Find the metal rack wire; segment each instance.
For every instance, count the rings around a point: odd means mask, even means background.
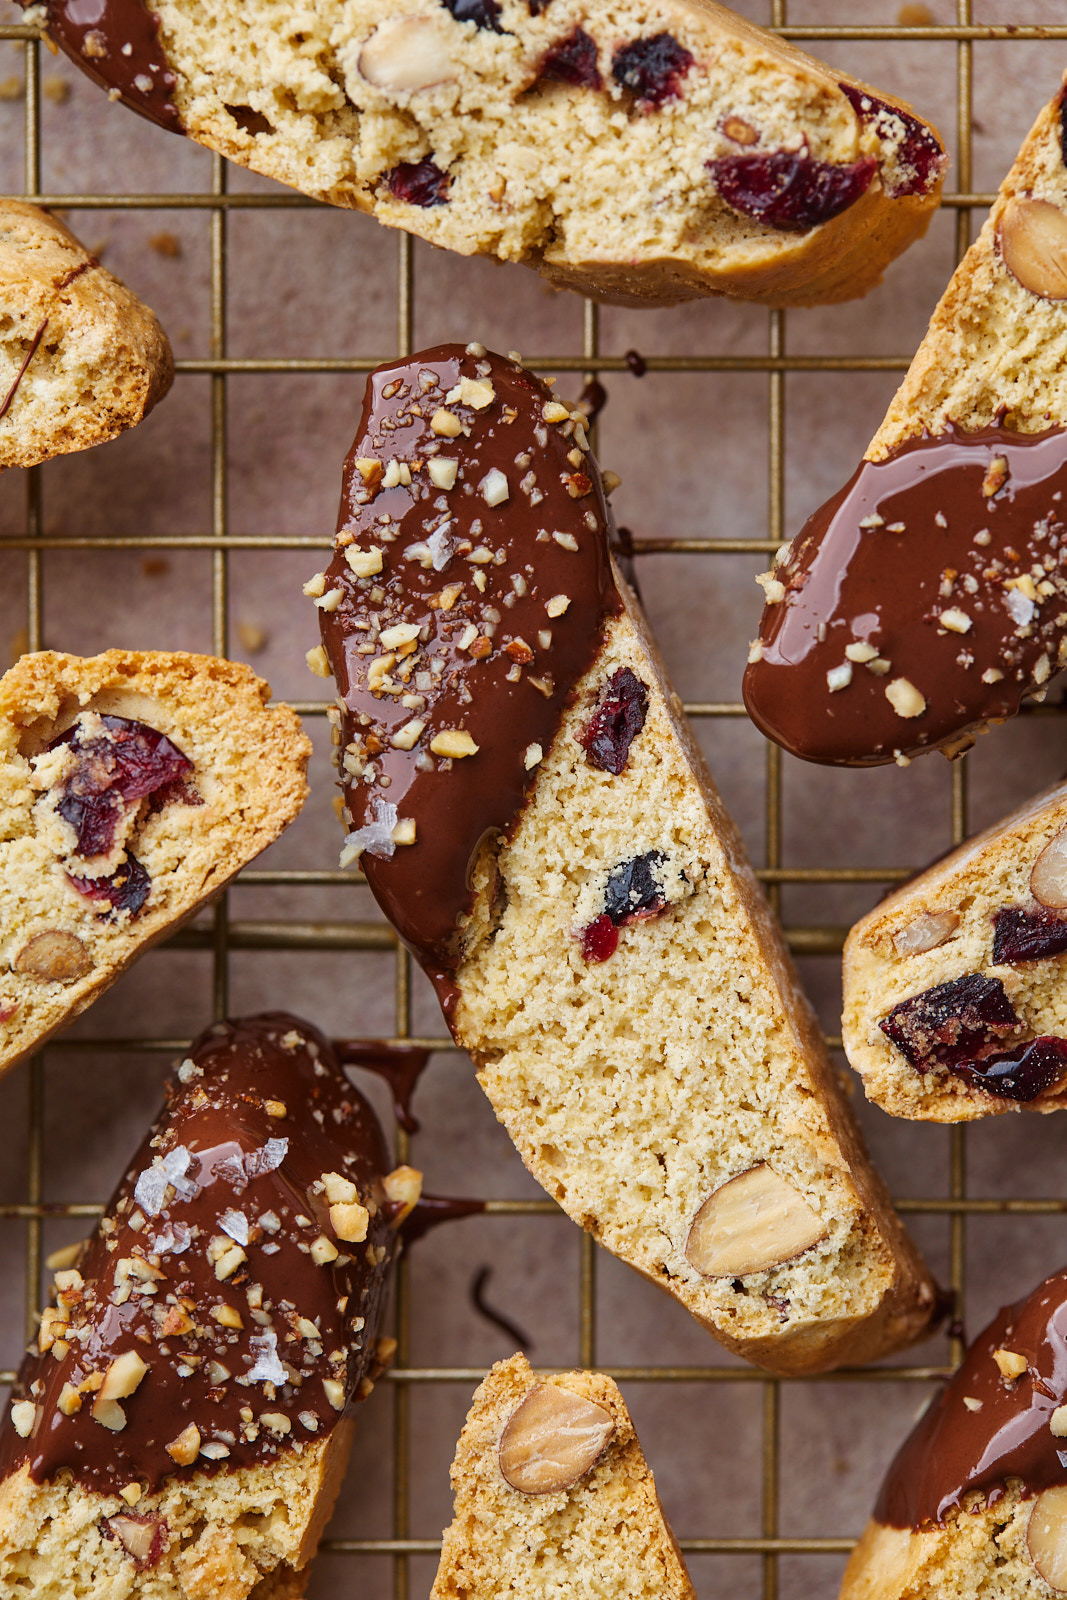
[[[26,630],[29,650],[43,644],[45,551],[97,548],[210,551],[212,648],[227,655],[231,552],[246,550],[313,550],[329,548],[329,538],[233,534],[228,513],[226,388],[232,374],[359,373],[412,348],[415,258],[410,237],[396,236],[397,300],[396,350],[346,358],[234,358],[227,353],[228,224],[238,210],[306,209],[312,203],[295,193],[230,193],[226,162],[214,156],[204,192],[149,194],[42,194],[40,39],[34,26],[0,26],[0,40],[22,41],[25,66],[24,197],[51,207],[109,211],[207,211],[210,231],[210,354],[177,362],[178,375],[210,378],[212,492],[209,530],[189,535],[105,538],[44,533],[40,471],[28,472],[23,533],[3,538],[2,549],[25,551],[27,591]],[[768,432],[766,538],[637,539],[637,557],[678,553],[709,556],[772,554],[788,533],[784,519],[786,376],[802,372],[890,372],[906,370],[910,356],[789,355],[786,312],[770,311],[761,355],[645,356],[649,372],[766,374]],[[845,1553],[853,1541],[840,1536],[788,1537],[780,1533],[780,1419],[785,1380],[713,1360],[701,1366],[648,1365],[608,1369],[624,1384],[756,1384],[762,1396],[761,1509],[757,1536],[681,1539],[689,1554],[760,1557],[763,1600],[777,1600],[782,1556]],[[211,951],[215,1015],[227,1013],[230,953],[247,950],[393,951],[395,955],[395,1038],[445,1051],[455,1047],[443,1036],[413,1039],[410,960],[385,924],[372,921],[302,922],[237,920],[224,897],[210,921],[177,935],[173,946]],[[1067,40],[1067,26],[975,24],[972,0],[957,0],[954,25],[788,26],[785,0],[772,0],[772,23],[785,37],[812,43],[915,40],[955,44],[957,141],[954,190],[942,203],[955,216],[957,256],[969,244],[972,209],[987,207],[993,196],[972,192],[972,75],[974,46],[986,41]],[[470,1390],[483,1374],[479,1367],[418,1367],[410,1359],[413,1306],[407,1267],[401,1266],[396,1299],[397,1356],[391,1374],[395,1463],[392,1536],[387,1539],[328,1539],[324,1548],[338,1555],[392,1557],[395,1600],[408,1600],[410,1557],[434,1553],[438,1542],[409,1535],[409,1476],[412,1394],[417,1385],[453,1384]],[[28,1165],[25,1199],[0,1207],[0,1219],[25,1224],[25,1326],[31,1335],[41,1288],[42,1241],[45,1218],[98,1216],[96,1203],[44,1206],[45,1050],[29,1068]],[[978,1198],[966,1194],[966,1128],[951,1131],[947,1195],[902,1201],[903,1212],[948,1219],[951,1287],[963,1294],[965,1232],[968,1216],[1063,1214],[1067,1203],[1056,1199]],[[777,906],[785,885],[888,883],[905,876],[909,868],[789,866],[783,851],[783,761],[773,744],[765,750],[765,886]],[[598,308],[585,302],[581,355],[538,354],[527,359],[540,371],[593,376],[625,370],[625,358],[600,352]],[[579,1254],[578,1362],[597,1366],[596,1255],[592,1240],[583,1234]],[[926,1384],[949,1369],[916,1363],[834,1374],[817,1382]],[[352,884],[352,874],[335,871],[248,870],[240,883],[280,887]],[[841,928],[812,924],[786,930],[795,954],[837,955],[844,935]],[[176,1054],[187,1039],[127,1038],[65,1042],[62,1048]],[[967,764],[961,760],[950,769],[952,842],[967,833]],[[547,1200],[489,1202],[490,1215],[553,1215],[559,1209]],[[744,707],[733,701],[697,700],[685,708],[695,718],[740,718]],[[296,707],[306,717],[323,717],[326,702],[308,701]],[[408,1157],[408,1136],[398,1132],[399,1160]],[[951,1361],[958,1362],[963,1346],[951,1340]],[[1053,708],[1035,708],[1031,715],[1055,715]]]

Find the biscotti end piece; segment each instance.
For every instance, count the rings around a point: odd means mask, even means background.
[[[777,1371],[807,1371],[872,1357],[923,1335],[935,1314],[935,1291],[868,1162],[773,917],[671,691],[636,604],[609,559],[612,525],[582,418],[525,368],[474,345],[427,350],[372,375],[361,426],[346,466],[334,558],[305,588],[320,610],[324,649],[312,658],[336,674],[338,749],[350,832],[341,861],[360,860],[372,891],[435,984],[456,1039],[473,1055],[483,1087],[533,1175],[570,1215],[615,1254],[671,1293],[726,1345]]]
[[[244,665],[198,654],[111,651],[90,659],[47,651],[25,656],[0,681],[0,1070],[8,1069],[79,1013],[140,954],[197,911],[289,824],[306,799],[310,744],[288,706],[268,707],[269,686]]]
[[[233,1600],[302,1593],[306,1567],[329,1515],[348,1456],[354,1404],[369,1394],[379,1370],[377,1331],[403,1207],[388,1199],[388,1151],[372,1109],[347,1080],[328,1041],[315,1028],[284,1012],[215,1024],[194,1043],[168,1090],[168,1101],[82,1252],[56,1269],[52,1295],[0,1426],[0,1592],[33,1600],[98,1600],[99,1595],[165,1600]]]
[[[141,421],[169,390],[173,377],[173,359],[167,338],[151,310],[91,256],[63,224],[39,208],[12,199],[0,201],[0,468],[32,466],[58,455],[106,442]]]
[[[812,517],[769,572],[760,576],[766,602],[743,682],[748,713],[767,735],[805,759],[850,765],[902,762],[933,748],[956,756],[993,722],[1016,714],[1026,696],[1043,697],[1050,679],[1067,661],[1067,528],[1062,505],[1067,482],[1067,267],[1067,141],[1063,92],[1038,117],[977,239],[958,268],[889,411],[852,480]]]
[[[895,891],[851,930],[844,954],[843,1041],[849,1060],[862,1077],[867,1096],[897,1116],[952,1122],[1028,1109],[1045,1112],[1061,1109],[1067,1098],[1067,1007],[1063,993],[1064,955],[1067,951],[1067,784],[1060,784],[1033,799]]]
[[[1067,1486],[1064,1482],[1063,1441],[1067,1434],[1067,1272],[1047,1278],[1027,1299],[1003,1308],[967,1352],[959,1369],[929,1404],[890,1466],[869,1523],[847,1567],[840,1600],[965,1600],[978,1595],[1017,1600],[1067,1591]]]
[[[612,1380],[594,1371],[571,1371],[538,1380],[523,1355],[496,1364],[476,1392],[459,1441],[451,1474],[456,1516],[446,1532],[431,1600],[492,1600],[505,1593],[517,1600],[536,1600],[548,1593],[592,1593],[611,1600],[692,1600],[695,1594],[673,1535],[667,1523],[623,1397]]]

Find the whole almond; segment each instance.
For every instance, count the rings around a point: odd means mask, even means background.
[[[398,93],[419,91],[451,81],[454,77],[454,66],[444,32],[437,18],[432,16],[409,16],[386,20],[376,28],[362,48],[358,61],[358,71],[367,82],[384,90]]]
[[[701,1275],[709,1277],[739,1277],[770,1269],[802,1254],[827,1236],[825,1225],[799,1191],[765,1164],[756,1165],[722,1184],[703,1202],[692,1222],[685,1248],[686,1259]]]
[[[1059,1485],[1046,1490],[1037,1497],[1029,1517],[1026,1540],[1028,1554],[1040,1577],[1056,1592],[1067,1592],[1067,1486]]]
[[[554,1384],[542,1384],[531,1390],[512,1414],[501,1435],[498,1452],[500,1470],[507,1483],[520,1492],[532,1495],[556,1492],[570,1487],[592,1469],[606,1448],[614,1432],[614,1422],[608,1410]]]
[[[71,933],[61,930],[46,930],[32,937],[16,956],[13,964],[16,972],[45,981],[68,983],[86,975],[92,967],[92,959],[84,943]]]
[[[1058,910],[1067,909],[1067,827],[1059,831],[1044,847],[1034,862],[1029,881],[1032,894],[1045,907]]]
[[[999,233],[1002,255],[1007,268],[1022,286],[1039,297],[1054,300],[1067,299],[1067,214],[1048,201],[1015,197],[1008,202],[1000,221]]]

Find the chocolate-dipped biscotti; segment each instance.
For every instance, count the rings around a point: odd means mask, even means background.
[[[351,830],[341,861],[360,861],[378,901],[434,982],[457,1041],[473,1054],[483,1087],[534,1177],[598,1241],[676,1297],[728,1346],[777,1371],[806,1371],[869,1358],[923,1335],[934,1311],[934,1289],[869,1165],[776,925],[668,683],[635,601],[608,556],[610,517],[580,414],[524,367],[472,345],[436,347],[373,374],[358,435],[346,463],[334,558],[306,587],[320,609],[324,644],[309,653],[313,668],[336,677],[339,701],[332,711]]]
[[[1039,697],[1067,658],[1067,530],[1062,497],[1067,485],[1067,135],[1062,92],[1037,118],[977,240],[956,271],[889,411],[852,480],[816,514],[761,581],[766,603],[743,683],[746,707],[758,727],[793,753],[811,760],[856,765],[904,761],[934,747],[955,756],[992,722],[1015,714],[1027,694]]]
[[[260,4],[206,11],[187,0],[162,0],[151,12],[138,0],[111,0],[89,13],[69,0],[46,0],[48,34],[98,83],[163,126],[182,131],[235,161],[331,203],[357,208],[451,250],[528,263],[555,283],[615,301],[665,303],[722,292],[782,305],[828,302],[863,294],[879,280],[887,264],[925,230],[937,202],[946,161],[938,134],[903,104],[839,74],[710,0],[619,0],[423,0],[403,8],[388,0],[351,0],[343,9],[312,0],[294,30],[287,15]]]
[[[959,1369],[926,1410],[891,1465],[872,1516],[846,1570],[840,1600],[1036,1600],[1067,1589],[1067,1271],[1048,1277],[1028,1299],[1002,1309],[971,1347]]]
[[[895,1115],[950,1122],[1023,1109],[1050,1111],[1063,1106],[1067,1084],[1067,990],[1063,957],[1067,951],[1067,784],[1062,783],[1031,800],[896,890],[851,930],[844,952],[843,1041],[849,1060],[862,1077],[868,1096]]]
[[[12,1066],[89,1005],[135,958],[199,909],[278,835],[300,810],[307,793],[306,770],[311,748],[295,714],[286,706],[268,708],[269,686],[244,665],[194,654],[112,651],[90,659],[47,651],[26,656],[0,680],[0,1072]]]
[[[177,1071],[164,1111],[137,1153],[90,1240],[55,1276],[55,1294],[21,1370],[0,1434],[0,1593],[32,1600],[236,1600],[298,1597],[344,1470],[353,1430],[352,1405],[368,1393],[377,1370],[377,1331],[387,1273],[419,1178],[410,1168],[391,1174],[384,1139],[369,1104],[352,1088],[320,1032],[286,1013],[274,1013],[215,1025],[203,1033]]]
[[[442,1556],[430,1600],[542,1600],[546,1595],[595,1594],[599,1600],[695,1600],[695,1593],[662,1507],[622,1395],[612,1379],[592,1371],[564,1372],[538,1382],[523,1355],[496,1364],[476,1392],[457,1449],[451,1474],[455,1503],[455,1519],[444,1534]]]
[[[142,420],[169,389],[174,375],[170,345],[154,314],[90,254],[63,224],[36,206],[0,199],[0,469],[32,466],[55,456],[106,442]]]

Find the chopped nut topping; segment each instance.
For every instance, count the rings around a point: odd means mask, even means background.
[[[430,425],[432,432],[440,436],[454,438],[460,435],[463,431],[462,424],[455,414],[443,407],[439,407],[433,414]]]
[[[1002,1375],[1008,1382],[1012,1382],[1026,1372],[1028,1365],[1026,1358],[1015,1352],[1001,1348],[993,1351],[993,1358]]]
[[[963,1404],[969,1411],[976,1412],[982,1409],[983,1403],[981,1400],[970,1396],[963,1396]]]
[[[496,468],[492,468],[483,478],[478,486],[484,500],[491,508],[508,501],[510,492],[508,482],[505,474]]]
[[[553,531],[552,538],[559,546],[572,552],[577,552],[579,547],[576,538],[568,532],[558,531]]]
[[[545,422],[552,423],[561,423],[567,421],[570,415],[568,408],[556,400],[545,402],[542,408],[542,416]]]
[[[433,754],[443,757],[458,759],[476,754],[480,748],[466,730],[447,729],[437,733],[430,744],[430,749]]]
[[[408,751],[414,747],[425,728],[425,722],[419,719],[412,719],[393,734],[390,742],[394,747]]]
[[[410,845],[416,843],[416,830],[417,826],[415,818],[406,818],[398,821],[393,828],[391,835],[394,844],[401,845]]]
[[[772,570],[755,576],[755,580],[764,590],[765,604],[776,604],[785,599],[785,586],[776,576]]]
[[[948,630],[959,634],[963,634],[969,631],[972,625],[971,618],[964,612],[957,608],[950,608],[940,613],[939,620],[941,626]]]
[[[854,663],[863,664],[869,663],[877,657],[878,653],[877,649],[867,641],[855,641],[846,646],[845,651],[846,658]]]
[[[80,1411],[83,1403],[81,1395],[77,1388],[68,1382],[64,1384],[57,1402],[58,1408],[63,1415],[70,1416]]]
[[[323,1389],[327,1399],[334,1410],[343,1411],[345,1404],[345,1386],[343,1382],[337,1379],[328,1378],[323,1380]]]
[[[495,389],[491,381],[461,377],[459,382],[445,397],[448,404],[458,403],[466,405],[476,410],[484,410],[495,400]]]
[[[451,490],[455,485],[458,469],[458,460],[441,457],[430,459],[428,466],[428,472],[430,479],[434,486],[443,490]]]
[[[324,1235],[320,1235],[310,1246],[310,1257],[318,1265],[326,1265],[337,1259],[339,1253],[333,1242]]]
[[[277,1437],[283,1437],[291,1433],[292,1425],[290,1418],[283,1413],[266,1412],[261,1414],[259,1420],[261,1424]]]
[[[556,618],[565,614],[571,603],[570,597],[564,594],[559,594],[550,598],[546,603],[545,608],[547,615],[551,618]]]
[[[355,464],[366,486],[372,487],[379,482],[383,474],[383,463],[377,458],[357,458]]]
[[[346,1242],[361,1242],[366,1239],[370,1218],[368,1210],[356,1200],[355,1202],[331,1204],[329,1213],[331,1226],[338,1238]]]
[[[986,471],[981,487],[981,492],[984,498],[992,498],[1005,484],[1009,475],[1008,459],[1001,454],[992,458]]]
[[[149,1369],[137,1352],[131,1350],[124,1353],[110,1363],[99,1393],[99,1401],[104,1402],[124,1398],[134,1393]]]
[[[302,591],[305,596],[312,598],[320,597],[325,593],[326,581],[324,572],[319,571],[304,584]]]
[[[222,1302],[213,1308],[212,1317],[222,1326],[233,1329],[241,1329],[244,1325],[240,1313],[236,1308]]]
[[[543,758],[543,750],[540,744],[532,743],[526,747],[524,754],[524,764],[527,771],[531,770],[539,764]]]
[[[319,644],[308,650],[305,657],[308,667],[315,676],[325,679],[331,676],[330,666],[323,646]]]
[[[183,1466],[191,1465],[197,1458],[201,1444],[201,1434],[195,1423],[190,1423],[172,1442],[165,1447],[167,1452],[176,1463]]]
[[[387,651],[394,650],[405,644],[417,640],[419,633],[419,624],[413,623],[401,623],[382,631],[379,640],[380,647]]]
[[[398,1226],[414,1208],[421,1196],[423,1176],[421,1172],[408,1165],[401,1165],[383,1178],[383,1187],[386,1197],[390,1202],[401,1206],[402,1210],[393,1220],[393,1226]]]
[[[606,496],[610,496],[621,484],[622,480],[618,474],[609,470],[601,473],[603,491]]]
[[[13,1401],[11,1408],[11,1420],[15,1431],[21,1439],[29,1437],[33,1427],[36,1415],[36,1407],[31,1400]]]
[[[826,676],[828,689],[832,692],[843,690],[850,685],[852,678],[852,666],[850,662],[846,662],[826,672]]]
[[[886,696],[898,716],[908,719],[921,715],[926,709],[925,697],[904,677],[893,679],[886,687]]]
[[[383,556],[381,550],[377,548],[365,551],[352,544],[345,550],[345,560],[356,577],[371,577],[383,571]]]

